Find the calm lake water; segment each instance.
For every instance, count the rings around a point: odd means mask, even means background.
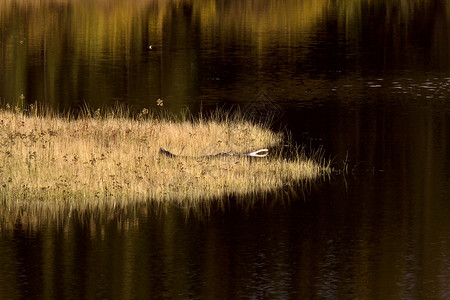
[[[238,107],[256,117],[274,116],[275,127],[283,126],[291,131],[295,140],[313,149],[322,148],[338,170],[348,164],[349,174],[337,175],[312,183],[306,188],[246,199],[222,199],[200,212],[177,206],[157,207],[151,203],[119,208],[96,208],[82,213],[68,210],[64,214],[31,216],[32,222],[18,221],[13,224],[0,215],[0,299],[56,298],[83,299],[237,299],[310,299],[314,298],[405,299],[449,299],[450,292],[450,1],[423,1],[241,0],[168,1],[122,0],[91,1],[85,0],[0,0],[0,99],[2,104],[42,103],[59,110],[76,109],[85,103],[94,108],[120,103],[157,110],[156,100],[163,99],[164,108],[178,114],[184,107],[195,113],[221,107]]]

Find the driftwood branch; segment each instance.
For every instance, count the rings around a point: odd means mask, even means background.
[[[224,157],[228,156],[249,157],[264,157],[268,155],[269,153],[269,149],[261,149],[253,152],[243,153],[239,153],[233,152],[233,151],[220,153],[211,155],[195,156],[190,156],[178,155],[174,154],[166,149],[160,148],[159,153],[162,155],[170,157],[184,157],[201,158],[205,158]]]

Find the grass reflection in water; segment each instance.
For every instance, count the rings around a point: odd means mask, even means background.
[[[134,114],[128,108],[118,108],[92,111],[87,109],[77,116],[70,114],[59,116],[47,110],[40,114],[35,105],[26,110],[8,108],[0,110],[0,159],[2,163],[0,171],[1,201],[5,211],[19,212],[33,210],[35,214],[43,207],[73,207],[79,209],[104,205],[113,206],[147,201],[168,202],[188,206],[195,206],[203,202],[229,195],[248,195],[256,193],[273,191],[287,184],[315,178],[329,172],[329,167],[318,157],[308,158],[297,150],[289,160],[274,153],[269,153],[269,157],[252,159],[238,156],[201,157],[210,154],[232,151],[238,153],[275,146],[285,142],[285,135],[268,130],[268,125],[246,120],[243,115],[217,111],[207,117],[185,117],[181,121],[172,116],[156,116],[146,109]],[[182,156],[178,157],[167,157],[159,154],[160,146]]]

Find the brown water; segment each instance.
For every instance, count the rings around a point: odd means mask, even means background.
[[[7,223],[0,215],[0,299],[41,298],[84,298],[277,299],[319,298],[450,299],[450,21],[450,3],[446,1],[208,1],[98,1],[76,0],[14,1],[0,0],[0,96],[2,104],[44,103],[60,110],[75,109],[85,103],[95,108],[120,102],[143,108],[160,109],[155,100],[163,98],[165,108],[176,113],[185,107],[196,113],[220,106],[240,108],[257,117],[275,116],[275,126],[287,126],[297,141],[315,149],[321,145],[339,170],[347,161],[350,172],[314,183],[307,190],[285,191],[263,197],[253,197],[244,202],[231,199],[218,201],[209,208],[209,215],[189,213],[182,207],[155,208],[152,204],[116,209],[96,209],[80,214],[76,212],[32,218],[32,222]],[[5,178],[0,169],[0,181]]]

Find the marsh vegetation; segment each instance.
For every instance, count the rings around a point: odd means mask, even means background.
[[[266,158],[251,159],[246,157],[232,156],[208,158],[200,156],[228,151],[243,152],[278,145],[286,141],[286,134],[269,130],[268,125],[249,121],[242,114],[217,111],[208,116],[176,118],[167,114],[156,116],[146,108],[136,114],[125,108],[86,110],[77,115],[69,113],[60,115],[31,106],[27,109],[7,108],[0,110],[0,194],[4,207],[69,204],[77,206],[106,204],[110,205],[151,200],[158,202],[174,202],[186,205],[229,195],[248,195],[253,193],[268,192],[298,182],[312,179],[330,171],[325,163],[318,161],[319,157],[308,158],[299,151],[294,152],[289,159],[272,153]],[[161,147],[184,157],[168,157],[158,154]]]

